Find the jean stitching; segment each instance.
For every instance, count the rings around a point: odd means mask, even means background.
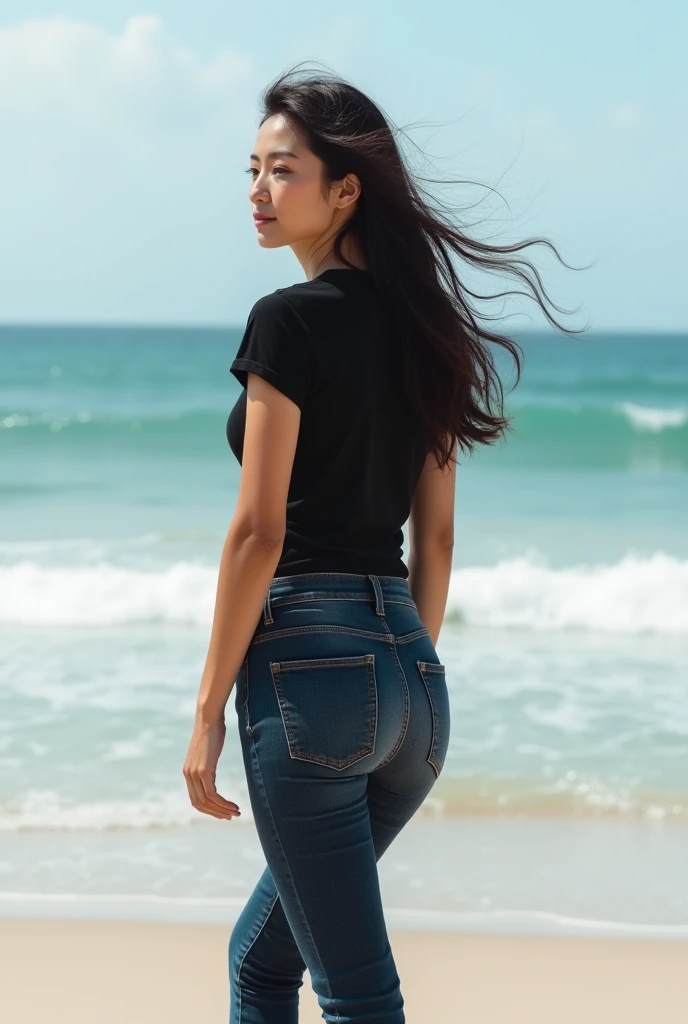
[[[313,572],[309,573],[304,573],[273,577],[272,582],[277,582],[290,580],[308,578],[331,577],[342,577],[364,581],[370,578],[365,574],[356,574],[341,572]],[[404,577],[384,575],[377,574],[379,579],[397,581],[404,583],[408,586],[407,579]]]
[[[270,905],[267,913],[255,936],[251,940],[248,945],[242,956],[238,966],[236,975],[237,979],[238,1010],[239,1024],[241,1024],[242,1005],[241,973],[246,957],[263,931],[273,911],[279,897],[277,891]]]
[[[243,709],[244,713],[244,723],[247,728],[250,729],[249,713],[249,676],[248,657],[245,657],[243,664],[245,668],[244,679],[244,685],[245,689]]]
[[[386,758],[379,763],[376,770],[388,764],[396,754],[402,745],[406,735],[409,720],[410,702],[408,684],[406,677],[396,652],[395,646],[391,650],[402,684],[404,695],[404,716],[399,736],[396,743]]]
[[[429,631],[424,627],[407,634],[396,637],[396,643],[398,644],[407,643],[424,636],[430,636]]]
[[[316,591],[310,591],[302,593],[281,595],[277,594],[270,596],[270,607],[278,607],[289,604],[307,603],[315,600],[346,601],[353,601],[367,603],[372,603],[370,595],[352,592]],[[384,596],[384,603],[411,607],[415,607],[415,601],[411,598]]]
[[[256,742],[252,739],[250,743],[251,754],[256,768],[256,775],[260,785],[267,814],[278,847],[282,857],[286,875],[290,881],[291,887],[302,921],[311,944],[315,959],[323,977],[327,991],[328,999],[333,997],[329,979],[326,973],[310,928],[308,920],[306,915],[277,829],[261,771]],[[339,1014],[335,1010],[339,1022]]]
[[[373,713],[370,720],[369,732],[370,742],[370,753],[374,751],[376,742],[379,711],[379,703],[376,672],[375,671],[375,662],[374,660],[368,664],[369,672],[369,696]]]
[[[387,636],[390,642],[394,643],[395,641],[394,637],[385,616],[381,616],[380,621],[383,626],[385,631],[382,635]]]
[[[441,766],[436,755],[436,740],[438,732],[438,722],[439,718],[434,698],[426,676],[426,672],[429,665],[421,661],[417,661],[418,668],[424,684],[429,700],[432,713],[432,735],[430,751],[426,759],[432,766],[438,779],[441,772]],[[435,671],[443,666],[435,666]]]
[[[298,626],[275,630],[268,633],[262,633],[253,637],[250,643],[254,644],[297,635],[304,635],[322,633],[341,633],[352,636],[375,640],[380,640],[386,643],[394,642],[390,632],[380,633],[350,627],[324,624],[312,626]]]
[[[280,663],[270,663],[270,669],[291,758],[311,763],[316,763],[331,767],[335,770],[342,770],[374,752],[378,713],[377,685],[374,670],[374,662],[360,662],[367,668],[370,711],[375,713],[370,715],[368,746],[346,758],[329,758],[325,755],[312,755],[300,749],[292,721],[286,708],[286,703],[280,681]],[[360,657],[366,658],[368,656],[357,656],[356,661]]]
[[[361,667],[369,663],[369,658],[374,656],[370,654],[362,655],[328,657],[324,658],[280,660],[271,664],[279,667],[277,670],[281,673],[284,671],[299,670],[298,671],[316,668],[345,666],[356,667]]]
[[[270,669],[278,705],[283,723],[284,729],[290,752],[290,756],[292,755],[291,728],[291,722],[284,702],[282,689],[278,678],[271,663]]]

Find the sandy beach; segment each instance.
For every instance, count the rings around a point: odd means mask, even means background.
[[[408,1024],[623,1024],[684,1024],[688,1005],[688,941],[504,936],[416,931],[394,931],[389,933],[401,978]],[[229,1015],[226,952],[230,926],[86,921],[53,921],[5,919],[0,922],[2,1020],[10,1024],[189,1024],[226,1024]],[[322,1019],[307,973],[301,995],[301,1024],[315,1024]]]

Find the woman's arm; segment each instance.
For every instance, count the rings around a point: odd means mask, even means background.
[[[203,673],[197,703],[199,712],[205,720],[221,717],[260,616],[261,610],[282,551],[286,529],[286,506],[301,417],[300,409],[295,403],[257,374],[248,372],[246,420],[240,484],[236,508],[223,549],[220,565],[215,609],[206,663]]]
[[[192,804],[199,810],[219,818],[230,818],[239,813],[237,805],[220,797],[215,788],[216,765],[223,747],[225,732],[224,713],[225,707],[259,619],[262,607],[282,551],[286,529],[286,506],[301,417],[299,406],[258,375],[250,372],[247,377],[247,405],[241,477],[237,505],[222,551],[209,647],[199,689],[193,732],[183,770]]]
[[[436,646],[444,618],[452,569],[453,547],[429,543],[420,548],[412,546],[408,562],[409,574],[409,586],[422,623],[427,628],[434,646]]]
[[[264,538],[247,532],[244,524],[232,521],[226,537],[220,562],[214,614],[208,651],[197,700],[197,713],[205,722],[222,718],[238,672],[259,619],[265,598],[281,554],[283,541]]]
[[[409,586],[421,620],[428,630],[434,646],[436,645],[445,613],[453,561],[456,464],[451,460],[441,471],[433,454],[428,454],[414,493],[409,524]],[[452,455],[456,458],[457,446],[455,441]]]

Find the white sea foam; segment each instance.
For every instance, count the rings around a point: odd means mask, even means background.
[[[472,816],[511,818],[561,817],[580,821],[605,819],[650,822],[684,822],[688,819],[685,802],[671,803],[671,794],[658,794],[654,799],[633,793],[629,789],[587,779],[572,771],[549,786],[520,787],[519,792],[497,792],[494,786],[489,793],[477,786],[458,786],[455,795],[447,790],[447,800],[428,797],[418,812],[418,820],[466,819]],[[138,798],[115,798],[75,802],[51,790],[30,790],[21,796],[0,805],[0,834],[41,832],[58,833],[88,832],[92,833],[145,831],[208,826],[221,821],[196,810],[181,787],[177,792],[145,792]],[[254,821],[244,782],[236,781],[220,788],[239,804],[242,814],[226,824],[236,828]]]
[[[217,581],[217,569],[182,561],[161,570],[146,572],[101,561],[94,565],[60,567],[44,566],[33,560],[23,560],[15,564],[0,568],[0,622],[54,625],[118,625],[137,622],[182,622],[206,626],[211,622]]]
[[[384,916],[392,928],[419,931],[432,930],[552,936],[565,935],[618,937],[674,940],[678,941],[688,939],[688,925],[585,917],[548,910],[522,908],[494,907],[477,910],[443,910],[432,908],[388,906]],[[216,923],[216,917],[205,917],[212,912],[219,912],[218,922],[226,926],[228,911],[234,921],[247,902],[247,895],[232,897],[129,892],[123,893],[0,891],[0,909],[10,912],[12,916],[31,910],[31,916],[35,916],[35,906],[42,908],[41,916],[63,915],[85,917],[91,912],[100,920],[117,919],[121,908],[126,912],[137,911],[144,914],[144,921],[186,921]]]
[[[553,631],[575,629],[597,632],[621,632],[688,633],[688,561],[660,552],[646,558],[629,554],[616,563],[552,568],[534,552],[492,565],[461,568],[453,571],[446,613],[473,625]],[[217,583],[217,568],[181,561],[161,570],[144,571],[100,561],[96,564],[64,567],[48,566],[26,559],[0,569],[0,622],[50,625],[118,625],[130,623],[178,622],[210,627]]]
[[[598,632],[627,632],[688,633],[688,562],[658,551],[650,557],[625,556],[616,564],[581,565],[565,568],[551,568],[534,554],[505,560],[491,567],[470,567],[456,571],[452,574],[446,614],[454,615],[471,624],[538,630],[556,630],[575,629]]]
[[[630,402],[621,402],[615,404],[614,408],[623,413],[631,423],[634,428],[645,431],[659,432],[671,428],[679,428],[688,422],[688,407],[670,408],[660,408],[643,406]]]
[[[101,832],[112,830],[144,830],[207,825],[221,820],[200,813],[191,803],[180,772],[180,785],[175,791],[155,789],[143,792],[136,797],[120,797],[74,800],[52,789],[29,789],[21,795],[0,803],[0,833],[15,833],[37,831],[73,832],[78,831]],[[218,787],[219,791],[238,803],[242,815],[230,821],[234,827],[254,821],[245,780],[235,777],[223,781]],[[434,819],[444,817],[444,802],[435,795],[429,795],[423,803],[422,816]]]
[[[179,790],[174,792],[154,791],[132,798],[116,798],[75,802],[52,790],[31,789],[15,800],[0,804],[0,832],[20,832],[38,830],[80,831],[85,830],[98,832],[113,829],[146,829],[205,824],[219,820],[202,814],[191,804],[182,779]],[[253,820],[248,800],[241,800],[241,817],[233,819],[232,825]],[[236,790],[243,792],[246,786],[236,784]]]

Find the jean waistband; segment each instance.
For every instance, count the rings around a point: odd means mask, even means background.
[[[385,615],[384,604],[386,599],[395,604],[401,603],[413,606],[414,602],[407,579],[394,576],[329,572],[314,572],[277,577],[273,577],[263,608],[263,620],[266,625],[272,623],[272,605],[286,604],[305,599],[335,599],[339,597],[347,599],[374,602],[377,614]]]

